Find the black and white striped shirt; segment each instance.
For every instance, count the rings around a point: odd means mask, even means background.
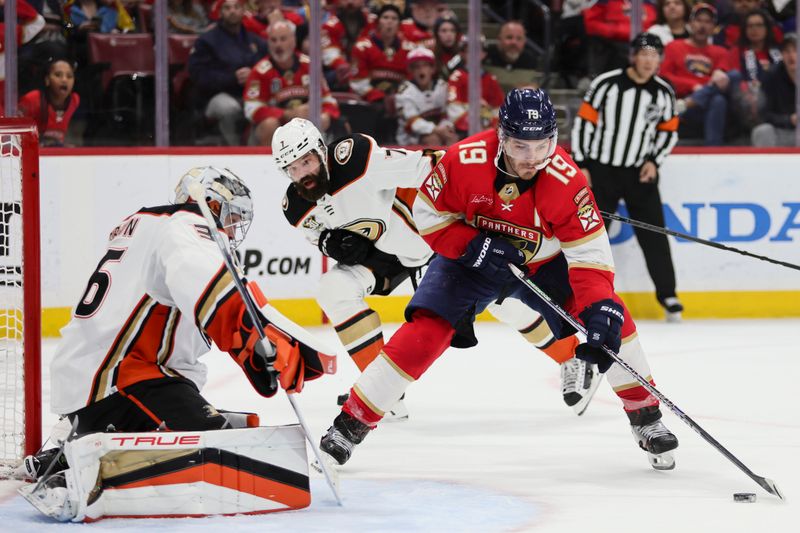
[[[571,141],[574,160],[580,165],[589,160],[616,167],[639,167],[649,160],[660,166],[677,142],[678,119],[675,110],[675,96],[672,87],[661,77],[655,76],[643,85],[636,84],[622,68],[601,74],[593,80],[575,119]]]

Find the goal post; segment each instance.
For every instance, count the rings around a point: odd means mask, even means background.
[[[0,118],[0,463],[16,463],[26,455],[36,452],[41,444],[41,326],[40,271],[40,228],[38,134],[34,120],[21,118]]]

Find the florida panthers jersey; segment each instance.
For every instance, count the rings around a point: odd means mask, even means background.
[[[242,306],[231,276],[223,265],[221,254],[196,203],[143,209],[125,219],[110,233],[107,250],[89,279],[85,292],[74,310],[72,320],[62,331],[62,337],[51,365],[52,385],[51,407],[55,414],[67,414],[100,400],[136,382],[168,376],[184,376],[202,388],[206,377],[206,367],[197,358],[208,351],[211,338],[223,350],[229,350],[234,331],[238,331],[238,317],[232,317],[231,305]]]
[[[377,249],[397,257],[404,266],[412,267],[424,265],[433,253],[418,233],[412,219],[411,210],[417,188],[432,168],[431,157],[422,152],[380,147],[373,138],[362,134],[356,134],[340,139],[328,147],[329,192],[314,204],[300,197],[291,184],[283,201],[284,214],[292,225],[303,230],[307,240],[316,245],[323,229],[342,228],[361,234],[374,242]]]
[[[421,186],[413,208],[414,218],[420,233],[437,253],[453,259],[463,255],[469,241],[481,232],[499,234],[509,239],[524,252],[529,270],[534,271],[563,252],[569,265],[569,277],[575,299],[573,311],[579,311],[589,304],[613,296],[613,260],[608,239],[586,179],[566,152],[558,146],[549,163],[529,181],[515,179],[499,171],[494,164],[499,145],[496,131],[490,130],[468,138],[450,148]]]

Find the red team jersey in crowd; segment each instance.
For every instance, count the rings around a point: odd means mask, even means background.
[[[737,66],[729,66],[729,52],[720,46],[712,45],[707,45],[700,48],[693,45],[689,39],[681,39],[670,42],[665,48],[664,59],[659,73],[673,85],[677,97],[682,98],[692,93],[696,84],[705,85],[709,80],[714,70],[719,69],[726,71]]]
[[[539,266],[554,259],[563,251],[569,266],[569,279],[574,295],[566,304],[571,312],[578,313],[594,302],[613,297],[613,260],[604,225],[585,177],[564,149],[558,146],[548,165],[529,181],[508,179],[494,166],[499,144],[496,131],[489,130],[468,138],[449,149],[422,185],[414,205],[414,217],[421,235],[434,251],[450,259],[456,259],[466,251],[468,243],[482,231],[502,235],[510,240],[525,253],[527,268],[534,273]],[[633,322],[625,320],[624,337],[634,330]]]
[[[244,110],[246,118],[256,125],[269,117],[281,118],[285,110],[308,102],[310,75],[309,71],[310,63],[308,56],[295,51],[295,61],[292,68],[283,70],[272,63],[269,56],[258,62],[251,71],[245,84],[244,93]],[[327,114],[332,118],[338,118],[340,113],[337,103],[331,95],[326,83],[322,79],[322,112]]]
[[[469,98],[468,93],[468,72],[463,68],[458,68],[450,76],[448,80],[448,101],[447,112],[448,118],[455,126],[457,130],[464,131],[469,130],[468,121]],[[481,108],[481,123],[483,128],[494,128],[497,124],[497,112],[504,99],[504,93],[496,77],[490,73],[483,71],[481,78],[481,97],[488,105]]]
[[[391,46],[385,46],[382,41],[372,34],[369,38],[359,40],[352,49],[351,57],[355,73],[351,82],[352,89],[370,102],[381,100],[385,95],[395,93],[401,83],[407,79],[407,53],[414,48],[413,44],[399,37],[395,39]]]
[[[321,36],[322,59],[323,65],[327,68],[336,68],[341,65],[346,63],[352,47],[356,41],[369,37],[370,33],[375,27],[377,18],[366,10],[362,11],[363,21],[363,26],[361,32],[356,38],[354,42],[347,42],[347,35],[345,26],[341,20],[336,16],[332,16],[322,25]]]
[[[70,96],[66,109],[58,111],[44,101],[48,108],[43,112],[42,106],[43,100],[40,89],[26,93],[20,100],[18,106],[20,115],[32,118],[36,121],[39,134],[43,144],[51,144],[63,145],[71,118],[78,107],[80,102],[79,95],[73,92]]]
[[[631,4],[630,0],[600,0],[582,12],[587,35],[601,37],[610,40],[628,42],[630,38],[630,24]],[[654,24],[657,18],[657,12],[654,3],[650,0],[644,0],[642,4],[643,16],[641,28],[645,30]]]
[[[432,32],[416,23],[412,18],[404,19],[400,24],[399,32],[404,39],[414,44],[415,47],[423,46],[433,50],[435,43],[435,38]]]

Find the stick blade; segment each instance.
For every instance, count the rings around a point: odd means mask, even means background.
[[[196,201],[198,201],[205,196],[205,190],[202,184],[198,181],[193,181],[187,185],[187,190],[192,198]]]
[[[782,492],[775,483],[775,482],[770,479],[757,476],[756,480],[761,487],[769,493],[776,496],[785,502],[785,498]]]

